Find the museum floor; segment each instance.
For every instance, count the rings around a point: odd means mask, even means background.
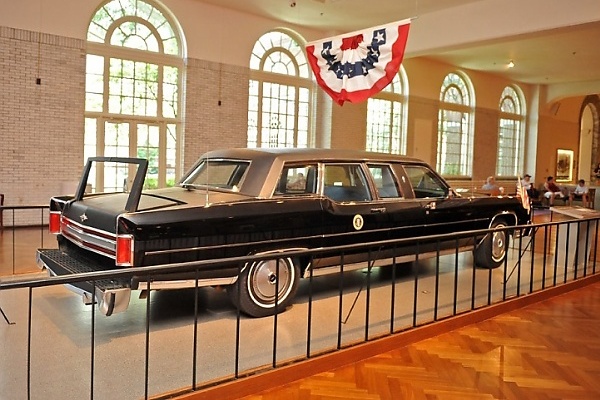
[[[409,399],[600,399],[600,283],[596,282],[582,288],[509,313],[499,315],[488,320],[444,333],[437,336],[336,369],[311,376],[287,385],[266,390],[243,398],[243,400],[277,400]],[[534,222],[542,223],[551,219],[550,212],[538,212]]]
[[[307,377],[293,383],[247,396],[244,400],[296,399],[301,400],[346,399],[600,399],[600,285],[597,281],[579,289],[509,313],[499,315],[485,321],[454,330],[369,358],[357,363]],[[33,398],[60,398],[60,393],[66,395],[52,375],[38,375],[36,363],[57,363],[67,348],[87,355],[86,344],[90,339],[76,327],[88,326],[80,302],[61,287],[49,289],[34,297],[37,307],[44,314],[44,343],[34,343],[34,347],[47,346],[51,337],[56,349],[34,360],[33,371],[35,389]],[[52,238],[35,230],[21,229],[16,231],[6,230],[0,234],[0,276],[37,272],[34,253],[43,236],[45,247],[54,245]],[[188,377],[167,374],[170,364],[181,363],[181,358],[160,352],[159,348],[173,339],[171,334],[189,330],[189,309],[174,314],[166,309],[180,301],[165,294],[152,314],[158,323],[152,337],[157,346],[152,355],[164,368],[161,379],[184,388]],[[129,315],[114,316],[98,322],[97,346],[102,352],[97,357],[101,359],[117,351],[120,342],[133,353],[137,352],[143,332],[139,310],[133,309]],[[7,337],[19,336],[25,325],[20,308],[26,297],[17,293],[16,298],[0,296],[1,302],[18,324],[11,327],[3,325]],[[108,398],[130,378],[114,373],[110,382],[97,382],[96,398]],[[0,367],[0,400],[24,399],[27,394],[2,391],[11,386],[5,379],[20,381],[22,377],[5,375],[7,370]],[[15,368],[23,369],[23,350],[1,343],[2,357]],[[227,320],[226,313],[216,311],[223,302],[218,293],[209,298],[214,305],[209,314],[217,314],[217,320]],[[66,370],[71,364],[75,370],[79,363],[70,357],[61,364]],[[124,368],[137,368],[134,363],[124,361]],[[541,222],[550,215],[542,213],[535,222]],[[140,398],[136,395],[111,398]],[[11,263],[14,241],[15,262]],[[247,320],[247,324],[256,324],[258,320]],[[282,319],[292,314],[284,313]]]
[[[243,400],[281,400],[404,399],[529,399],[600,399],[600,283],[595,283],[583,288],[479,323],[445,333],[341,368],[311,376],[291,384],[244,397]]]

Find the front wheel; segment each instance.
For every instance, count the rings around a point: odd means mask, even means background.
[[[262,317],[275,314],[277,307],[277,312],[283,311],[293,300],[298,289],[299,269],[297,265],[289,256],[284,258],[263,260],[247,263],[243,268],[236,283],[227,287],[228,294],[233,304],[246,314],[255,317]]]
[[[507,256],[509,241],[509,235],[507,230],[495,230],[495,231],[488,233],[478,245],[474,253],[474,260],[476,265],[484,268],[493,269],[501,266]],[[508,227],[504,221],[499,220],[494,222],[491,227],[493,229],[498,229]]]

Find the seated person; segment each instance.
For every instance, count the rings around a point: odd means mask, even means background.
[[[305,190],[306,186],[306,178],[305,178],[303,173],[302,172],[298,173],[298,174],[293,182],[289,182],[286,188],[286,189],[291,190]]]
[[[499,195],[502,193],[503,189],[496,184],[494,176],[490,176],[486,179],[486,183],[482,186],[482,190],[489,191],[490,195],[493,196]]]
[[[587,186],[585,184],[585,180],[583,179],[578,180],[578,184],[573,191],[570,192],[569,199],[571,205],[574,199],[580,200],[583,202],[583,206],[586,207],[588,206],[588,196],[589,190]]]
[[[530,199],[536,199],[539,197],[539,193],[537,189],[534,188],[534,185],[529,174],[525,174],[523,179],[521,180],[521,184],[522,186],[526,191]]]
[[[556,183],[553,176],[549,176],[546,181],[544,185],[545,191],[544,196],[549,199],[549,205],[552,206],[554,205],[554,200],[557,196],[561,199],[565,198],[564,194]]]

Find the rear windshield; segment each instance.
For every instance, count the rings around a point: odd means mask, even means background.
[[[236,192],[240,190],[250,163],[247,161],[218,159],[210,159],[202,161],[194,171],[180,184],[185,187],[210,187],[234,191]]]

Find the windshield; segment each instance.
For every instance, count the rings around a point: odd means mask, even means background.
[[[218,159],[204,159],[192,173],[180,184],[185,187],[191,187],[206,186],[239,192],[244,179],[249,165],[248,161]]]

